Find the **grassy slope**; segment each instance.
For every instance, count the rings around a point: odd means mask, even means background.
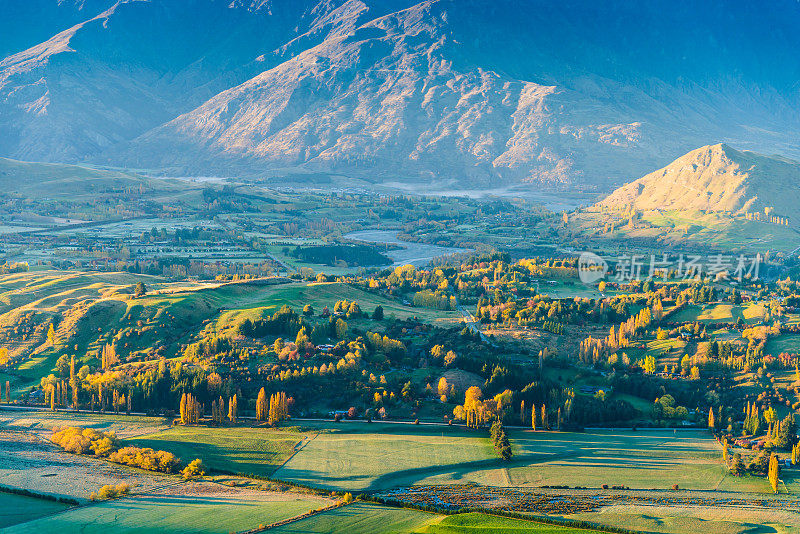
[[[68,196],[92,195],[99,190],[120,189],[142,186],[146,189],[170,189],[179,187],[170,181],[149,179],[133,173],[95,169],[75,165],[29,162],[0,158],[0,185],[6,191],[20,194],[31,197],[44,196],[50,197],[63,195]]]

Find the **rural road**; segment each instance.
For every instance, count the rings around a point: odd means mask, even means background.
[[[456,306],[458,310],[462,315],[464,319],[465,324],[474,332],[480,335],[482,341],[491,345],[494,346],[496,345],[480,330],[478,321],[457,299]]]

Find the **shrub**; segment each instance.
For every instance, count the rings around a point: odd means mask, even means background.
[[[108,456],[110,461],[150,471],[169,473],[175,473],[179,465],[179,461],[177,457],[171,453],[163,451],[157,451],[150,448],[143,448],[130,446],[119,449]]]
[[[181,473],[184,479],[188,480],[200,477],[205,474],[204,467],[200,459],[195,459],[187,465],[187,467],[183,469]]]
[[[64,428],[55,430],[51,440],[68,452],[79,455],[92,453],[98,456],[106,456],[116,448],[117,438],[113,433],[105,433],[92,429],[86,429],[79,427],[66,427]]]
[[[115,486],[113,485],[104,485],[96,492],[91,493],[89,497],[91,501],[114,499],[130,493],[130,486],[125,483],[121,483]]]

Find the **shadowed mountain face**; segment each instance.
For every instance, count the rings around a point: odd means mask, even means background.
[[[723,212],[733,214],[743,214],[747,212],[767,212],[796,220],[800,215],[796,199],[800,197],[800,163],[777,156],[770,157],[747,151],[738,151],[724,144],[700,147],[677,159],[668,165],[618,189],[601,202],[600,206],[613,209],[700,211]]]
[[[243,0],[128,0],[109,6],[98,0],[30,0],[49,15],[35,31],[0,38],[0,49],[12,54],[0,61],[0,156],[51,161],[87,161],[164,170],[169,173],[268,175],[300,170],[348,174],[376,182],[435,182],[442,187],[483,187],[538,181],[555,187],[606,188],[663,165],[695,146],[722,141],[739,147],[800,157],[800,92],[796,80],[800,79],[800,2],[777,0],[768,11],[742,2],[707,1],[701,6],[666,2],[511,1]],[[55,34],[31,44],[47,28]],[[62,29],[55,21],[82,20]]]

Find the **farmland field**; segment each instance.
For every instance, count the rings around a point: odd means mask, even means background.
[[[332,489],[351,490],[370,490],[434,480],[449,481],[466,477],[479,481],[485,481],[501,476],[501,462],[494,453],[485,434],[440,426],[432,427],[416,427],[405,425],[346,423],[330,432],[316,435],[282,467],[275,472],[274,478]],[[495,479],[502,484],[502,479]]]
[[[721,463],[719,445],[704,431],[591,431],[584,433],[561,433],[512,430],[510,434],[515,455],[509,464],[499,461],[483,435],[440,427],[419,430],[404,425],[399,428],[379,427],[374,423],[368,435],[362,424],[345,424],[339,430],[315,436],[273,476],[279,479],[341,490],[374,490],[418,483],[459,483],[472,482],[495,486],[527,486],[560,485],[598,487],[604,484],[628,486],[634,488],[668,488],[677,483],[681,488],[765,491],[765,480],[746,477],[739,480],[727,474]]]
[[[33,411],[29,410],[5,409],[0,409],[0,429],[7,429],[33,431],[51,430],[56,427],[73,426],[80,426],[86,428],[93,428],[108,432],[113,432],[120,437],[127,437],[152,433],[159,430],[169,428],[166,419],[161,417],[130,416],[110,414],[63,412],[53,412],[42,410]]]
[[[505,534],[589,534],[597,531],[553,525],[503,517],[480,513],[467,513],[448,516],[440,522],[429,526],[421,532],[428,534],[468,534],[486,532],[501,532]]]
[[[410,509],[399,509],[361,503],[336,509],[273,529],[278,534],[297,534],[311,532],[325,532],[331,534],[384,534],[393,533],[422,534],[473,534],[495,532],[501,532],[506,534],[590,534],[596,531],[558,526],[496,516],[480,513],[459,514],[447,516]]]
[[[52,514],[65,510],[69,505],[43,499],[0,492],[0,528],[6,527]]]
[[[324,532],[330,534],[371,534],[427,532],[426,527],[439,521],[446,516],[415,510],[393,508],[361,503],[356,503],[349,506],[339,508],[305,519],[282,526],[272,530],[278,534],[297,534],[313,532]]]
[[[161,432],[137,437],[132,440],[136,445],[172,452],[185,461],[190,461],[195,458],[201,458],[206,466],[216,470],[246,475],[270,476],[276,468],[290,456],[296,444],[302,439],[303,435],[292,431],[283,431],[255,428],[224,428],[176,427]]]
[[[762,320],[766,312],[764,306],[760,304],[755,304],[735,305],[722,303],[702,306],[696,305],[688,306],[674,315],[670,319],[677,322],[690,321],[697,321],[701,323],[733,323],[740,319],[745,323],[750,324],[755,324]]]
[[[104,534],[110,531],[119,533],[146,532],[177,533],[183,532],[212,533],[241,531],[295,516],[326,505],[330,502],[315,498],[305,498],[294,495],[272,494],[260,492],[213,492],[201,491],[194,494],[164,492],[155,494],[138,495],[71,510],[60,514],[28,522],[8,529],[8,534],[21,534],[57,531],[63,533]]]
[[[681,488],[765,491],[767,483],[760,479],[737,479],[726,473],[721,461],[721,449],[708,433],[703,431],[674,431],[645,430],[634,432],[606,431],[589,431],[579,434],[524,431],[515,431],[510,434],[516,452],[507,469],[512,486],[527,486],[561,485],[599,487],[604,484],[621,485],[642,489],[658,488],[665,489],[677,483]]]
[[[301,309],[305,304],[309,304],[316,309],[321,310],[325,305],[332,309],[336,301],[341,300],[357,301],[363,310],[370,312],[380,304],[384,309],[386,316],[393,314],[399,319],[404,319],[411,316],[416,316],[423,320],[432,322],[444,319],[455,319],[460,318],[460,313],[452,311],[443,311],[405,306],[392,300],[340,283],[303,283],[279,286],[274,293],[264,299],[259,305],[265,307],[271,313],[277,310],[281,305],[285,304],[296,309]]]
[[[783,335],[768,338],[765,347],[765,353],[777,356],[782,353],[786,353],[793,354],[800,353],[800,335],[792,334],[785,334]]]

